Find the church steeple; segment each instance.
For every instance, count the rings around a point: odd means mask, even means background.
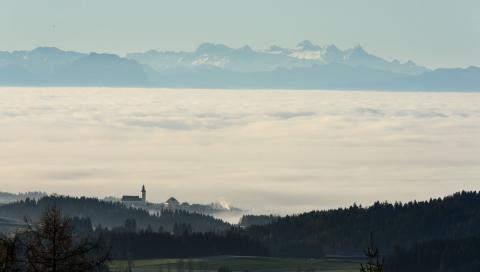
[[[146,202],[146,190],[144,185],[142,185],[142,191],[141,189],[142,196],[142,200],[145,204]]]

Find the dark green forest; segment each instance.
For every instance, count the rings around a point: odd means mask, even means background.
[[[184,233],[180,235],[172,235],[168,233],[158,233],[146,231],[121,233],[117,232],[107,232],[103,234],[112,249],[112,257],[119,260],[134,259],[182,258],[206,257],[211,256],[229,255],[236,256],[269,256],[269,250],[258,241],[252,239],[244,235],[230,231],[222,234],[208,233]]]
[[[258,226],[263,225],[267,225],[272,223],[281,217],[277,215],[243,215],[238,225],[245,228],[257,225]]]
[[[34,220],[39,216],[44,208],[54,205],[72,219],[77,236],[84,237],[102,238],[111,249],[112,258],[118,259],[188,258],[221,255],[319,258],[333,255],[354,258],[363,257],[365,247],[369,245],[371,236],[385,263],[385,269],[392,272],[409,271],[413,272],[446,271],[480,271],[480,194],[476,192],[461,192],[447,197],[404,203],[375,203],[371,206],[363,207],[355,204],[349,207],[322,211],[316,211],[283,217],[273,216],[246,216],[239,226],[233,226],[208,216],[184,212],[163,211],[161,215],[152,215],[143,210],[128,208],[118,203],[105,202],[90,198],[47,197],[37,201],[29,200],[0,206],[0,217],[19,218],[26,216]]]
[[[0,217],[12,218],[22,220],[25,218],[34,221],[38,219],[44,209],[49,206],[55,206],[61,209],[63,214],[73,217],[86,218],[90,219],[94,227],[100,226],[104,228],[112,228],[124,225],[126,219],[135,219],[138,229],[146,229],[149,227],[156,230],[161,229],[168,231],[172,231],[175,223],[182,223],[190,225],[194,232],[210,232],[223,231],[230,228],[230,224],[224,222],[207,215],[182,211],[176,211],[164,210],[161,215],[151,214],[147,211],[141,209],[129,208],[118,202],[112,202],[102,201],[95,198],[87,198],[83,197],[79,198],[60,196],[49,196],[38,200],[33,200],[29,199],[4,205],[0,205]]]
[[[480,271],[480,237],[469,237],[465,238],[439,240],[435,240],[419,243],[408,249],[402,248],[397,248],[388,256],[386,264],[388,272],[402,272],[406,271],[413,272],[427,272],[431,271],[454,272],[467,272]]]
[[[364,207],[353,205],[351,207],[325,211],[317,211],[291,216],[282,217],[271,224],[262,226],[253,226],[244,230],[250,237],[258,239],[268,246],[273,256],[308,257],[320,257],[324,255],[362,255],[362,250],[368,243],[370,233],[374,234],[375,242],[384,254],[390,254],[396,246],[409,248],[421,242],[437,239],[455,239],[473,237],[480,237],[480,194],[476,192],[461,192],[448,197],[419,202],[415,201],[406,203],[376,203],[369,207]]]

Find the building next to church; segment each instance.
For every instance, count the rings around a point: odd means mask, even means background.
[[[147,203],[146,196],[146,190],[144,185],[142,186],[141,195],[142,193],[141,197],[137,196],[130,195],[126,195],[122,196],[122,200],[121,198],[122,203],[129,205],[144,205]]]

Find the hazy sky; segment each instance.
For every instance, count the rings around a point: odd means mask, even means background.
[[[272,44],[291,47],[302,40],[308,39],[319,44],[334,43],[344,48],[361,44],[365,49],[388,59],[398,58],[403,61],[410,59],[427,66],[436,67],[480,65],[480,1],[476,0],[259,0],[177,0],[173,1],[151,0],[134,1],[130,0],[0,0],[0,50],[29,49],[39,46],[56,46],[68,50],[111,52],[122,54],[127,52],[154,49],[192,50],[201,42],[216,42],[238,47],[248,43],[255,48],[265,48]]]
[[[38,190],[63,194],[95,196],[138,194],[142,184],[147,185],[149,201],[160,202],[171,196],[192,203],[206,203],[222,199],[253,212],[270,212],[287,213],[349,205],[353,203],[371,204],[374,200],[413,200],[446,195],[462,190],[478,190],[480,186],[480,93],[401,93],[375,92],[187,90],[50,88],[36,89],[0,88],[0,151],[0,191],[19,192]]]

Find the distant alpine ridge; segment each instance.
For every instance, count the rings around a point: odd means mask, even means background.
[[[480,91],[480,67],[432,70],[412,62],[388,61],[366,51],[360,46],[343,50],[334,45],[319,46],[309,41],[302,41],[295,49],[272,46],[266,50],[255,50],[248,46],[235,49],[221,44],[203,43],[193,52],[158,51],[154,50],[140,53],[131,53],[123,57],[111,54],[84,53],[65,51],[52,47],[41,47],[28,51],[0,52],[0,86],[88,86],[133,87],[202,88],[230,88],[285,89],[391,90],[432,91]]]
[[[338,48],[334,45],[322,46],[315,45],[309,41],[303,41],[296,48],[292,49],[284,48],[277,46],[271,46],[268,50],[262,51],[255,51],[247,45],[238,49],[234,49],[221,44],[214,44],[206,43],[202,44],[193,52],[161,52],[152,50],[144,53],[136,53],[128,54],[126,58],[135,60],[140,63],[145,64],[160,72],[170,70],[189,69],[201,67],[214,67],[235,72],[248,72],[274,71],[280,69],[308,68],[317,65],[323,65],[331,63],[335,63],[344,64],[353,67],[362,66],[374,69],[387,70],[404,74],[409,74],[416,75],[428,70],[424,67],[418,66],[412,62],[401,63],[397,60],[389,62],[368,53],[360,46],[343,51]]]

